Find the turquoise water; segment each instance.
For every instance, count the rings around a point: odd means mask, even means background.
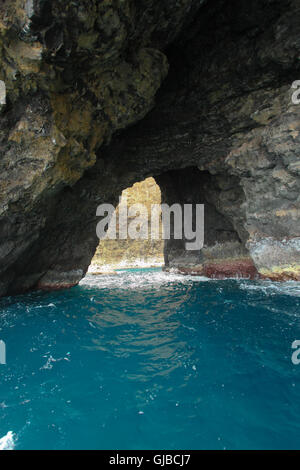
[[[18,449],[275,449],[300,448],[300,366],[293,365],[291,343],[300,337],[300,284],[241,281],[234,280],[218,281],[164,274],[159,270],[122,271],[118,276],[88,277],[77,287],[69,291],[47,293],[39,292],[0,300],[0,338],[7,343],[7,365],[0,365],[0,437],[6,446]]]

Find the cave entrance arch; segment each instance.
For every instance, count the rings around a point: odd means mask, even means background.
[[[164,168],[145,173],[142,169],[131,168],[127,162],[127,171],[112,160],[113,168],[103,169],[103,162],[99,159],[95,167],[86,173],[84,177],[73,187],[66,187],[53,199],[49,210],[50,214],[44,227],[37,235],[33,232],[32,242],[27,247],[21,259],[17,259],[15,263],[6,270],[6,282],[0,294],[14,294],[33,289],[63,289],[77,285],[87,272],[99,242],[96,233],[96,227],[99,219],[96,215],[96,208],[103,203],[109,203],[116,207],[119,201],[119,196],[125,188],[152,175],[160,188],[163,202],[171,206],[174,202],[181,203],[205,204],[205,233],[203,250],[196,252],[186,252],[185,247],[185,240],[166,240],[164,247],[164,263],[166,271],[174,269],[183,274],[194,274],[217,278],[238,277],[253,278],[257,276],[257,271],[246,247],[249,235],[245,229],[245,196],[239,178],[223,171],[217,174],[213,174],[207,171],[201,171],[195,166],[173,169]]]
[[[163,266],[166,271],[172,270],[185,274],[198,274],[216,278],[237,277],[248,277],[252,278],[256,276],[256,269],[246,247],[247,235],[244,228],[244,220],[243,205],[245,198],[244,193],[237,177],[225,174],[213,175],[206,171],[201,171],[196,167],[189,167],[164,172],[134,184],[131,188],[123,191],[116,214],[125,202],[129,207],[134,204],[144,204],[147,208],[147,213],[151,215],[151,205],[165,203],[170,207],[176,204],[182,206],[182,217],[184,217],[184,204],[191,204],[193,208],[193,230],[196,231],[196,204],[204,204],[204,247],[193,251],[187,250],[185,238],[175,240],[174,233],[174,217],[171,216],[171,239],[163,239],[163,233],[160,229],[160,240],[151,239],[150,226],[147,240],[140,239],[136,240],[115,238],[101,240],[92,261],[89,272],[96,274],[123,268],[148,267]]]

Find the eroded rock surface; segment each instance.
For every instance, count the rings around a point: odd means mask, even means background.
[[[85,273],[98,243],[95,230],[97,205],[104,202],[115,204],[122,190],[149,176],[161,178],[171,171],[200,173],[199,187],[185,187],[183,199],[205,198],[211,218],[221,225],[220,231],[211,228],[203,254],[197,254],[197,265],[212,275],[232,271],[240,275],[258,274],[274,279],[300,279],[299,155],[300,133],[300,106],[292,102],[292,83],[300,77],[300,6],[298,0],[233,0],[165,0],[68,1],[52,0],[4,0],[0,7],[0,79],[5,83],[6,101],[0,109],[0,296],[38,287],[59,288],[76,284]],[[190,255],[174,247],[166,255],[170,266],[192,269]],[[165,185],[166,199],[172,192],[172,178]]]
[[[135,184],[130,188],[123,191],[118,205],[111,221],[110,228],[111,232],[105,239],[101,239],[88,271],[92,273],[105,273],[116,269],[127,268],[134,268],[161,267],[164,263],[164,243],[162,234],[161,197],[161,191],[154,179],[150,177],[141,182]],[[151,217],[152,211],[155,216],[153,226],[153,232],[155,238],[151,236]],[[131,237],[123,239],[123,233],[131,232],[130,226],[133,222]],[[119,212],[123,210],[128,213],[128,217],[121,218]]]

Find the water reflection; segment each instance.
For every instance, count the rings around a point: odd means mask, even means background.
[[[86,346],[90,350],[100,350],[115,357],[131,359],[134,363],[136,373],[132,374],[127,372],[127,377],[135,379],[148,379],[157,375],[167,375],[184,364],[189,358],[191,353],[187,347],[186,342],[182,340],[181,325],[178,315],[184,309],[185,303],[189,301],[188,286],[183,284],[181,289],[172,289],[169,285],[143,290],[139,288],[128,290],[118,288],[99,298],[99,293],[95,292],[93,299],[93,314],[88,317],[89,322],[96,328],[92,338],[93,345]],[[171,289],[173,295],[169,295]]]

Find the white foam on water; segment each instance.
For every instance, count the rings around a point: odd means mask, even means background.
[[[144,289],[165,286],[173,283],[188,284],[195,281],[212,281],[211,279],[200,276],[195,276],[172,273],[167,273],[160,270],[144,271],[129,271],[117,271],[117,274],[113,275],[107,275],[105,274],[97,276],[87,274],[85,278],[81,280],[80,285],[83,286],[100,289],[126,289],[126,290],[143,288]]]
[[[47,369],[49,370],[53,368],[53,363],[59,362],[64,360],[65,361],[70,362],[70,353],[68,352],[65,357],[57,358],[58,359],[54,358],[50,353],[49,357],[45,356],[42,357],[47,357],[47,360],[45,364],[41,367],[40,366],[40,370]]]
[[[260,291],[267,295],[288,295],[296,297],[300,297],[300,282],[294,281],[280,282],[276,282],[265,280],[267,281],[257,281],[254,283],[241,282],[240,288],[247,291]]]
[[[9,431],[6,435],[1,438],[0,439],[0,450],[13,450],[15,446],[14,437],[14,433],[11,431]]]
[[[195,282],[215,282],[219,280],[211,279],[203,276],[191,275],[184,275],[173,272],[166,272],[154,269],[155,270],[139,270],[135,271],[127,270],[117,271],[115,275],[105,274],[96,276],[88,274],[81,280],[80,285],[88,288],[107,289],[124,289],[129,290],[158,288],[170,285],[174,283],[184,285],[191,285]],[[279,282],[264,280],[255,281],[232,278],[237,281],[241,290],[252,291],[260,291],[267,295],[288,295],[296,297],[300,297],[300,282],[295,281]],[[225,283],[230,279],[222,281]]]

